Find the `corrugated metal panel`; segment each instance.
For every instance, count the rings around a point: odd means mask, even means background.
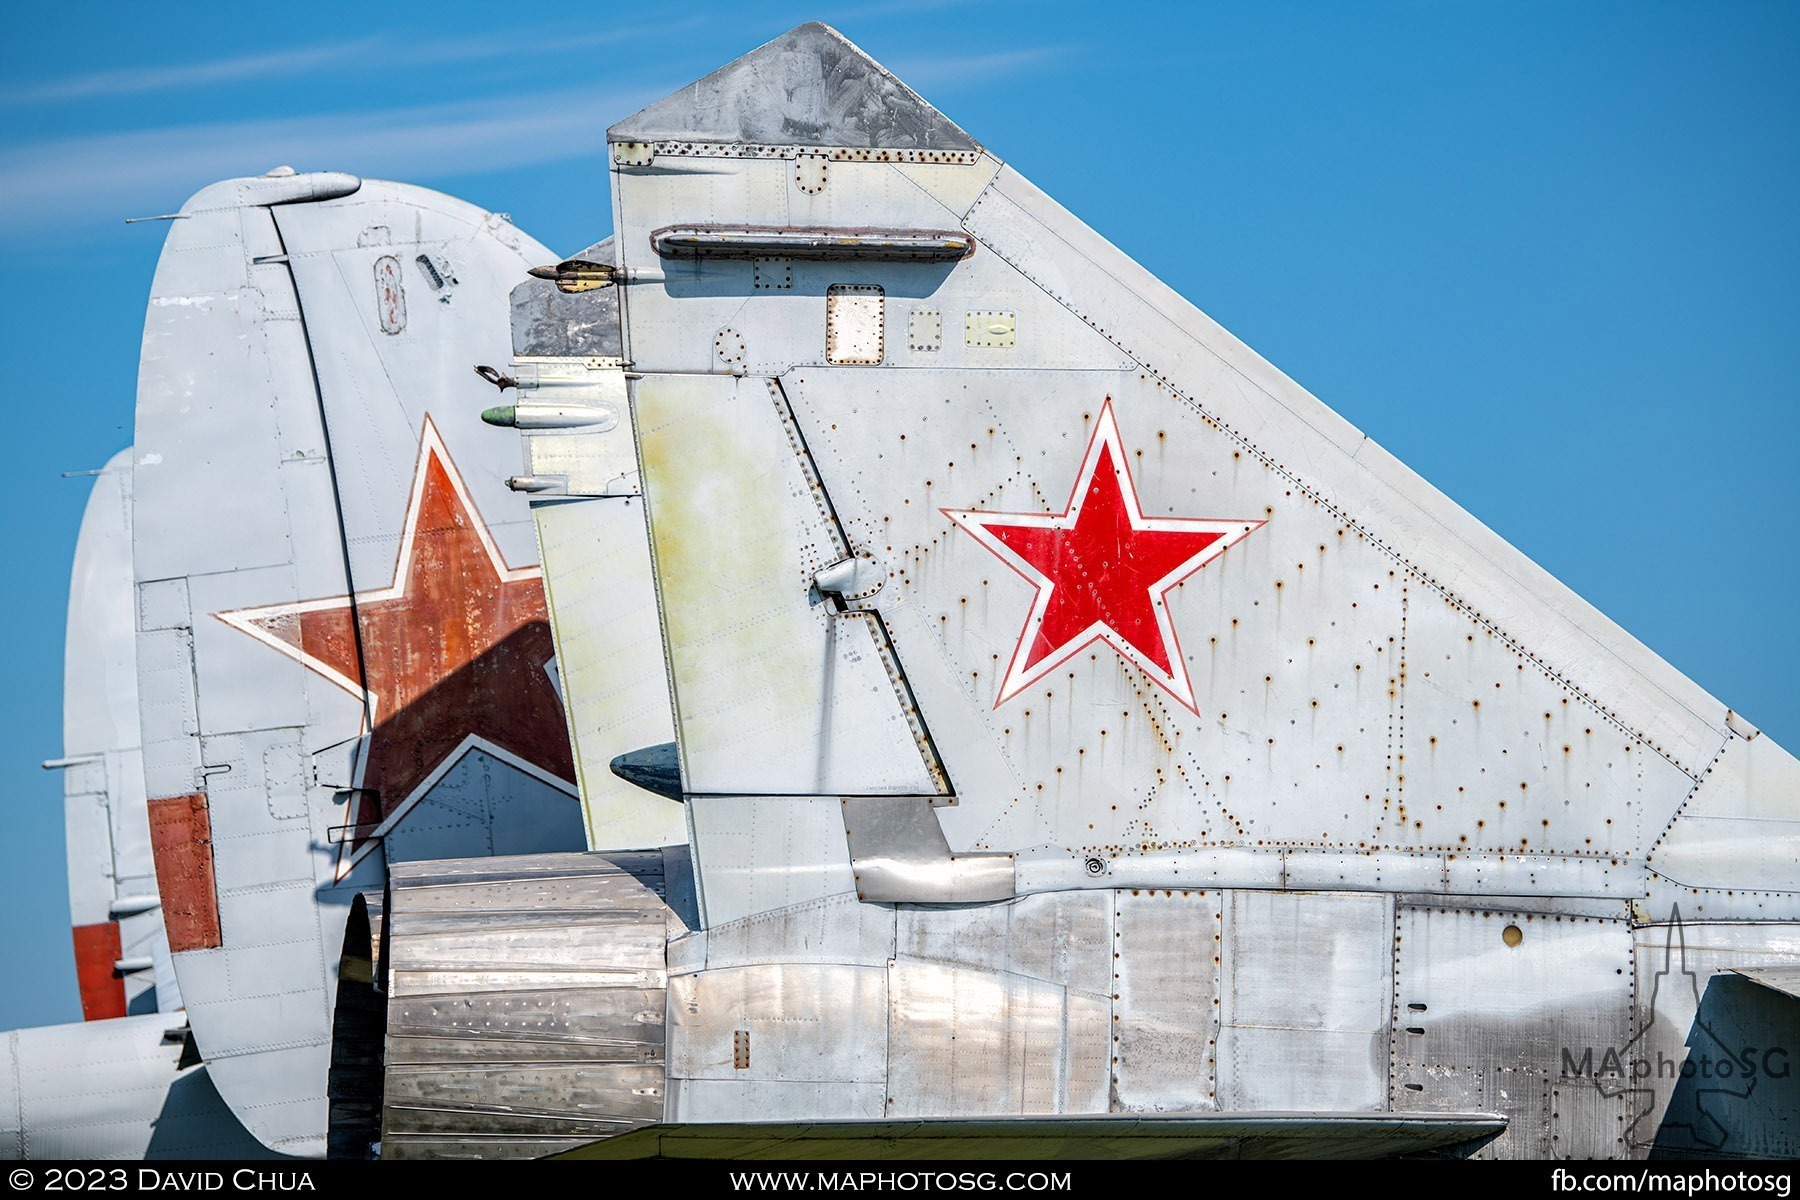
[[[406,864],[393,867],[386,918],[388,933],[388,1002],[382,1128],[383,1155],[396,1158],[536,1156],[658,1120],[664,1113],[664,1036],[667,940],[687,927],[662,898],[669,874],[662,852],[610,856],[558,854]]]

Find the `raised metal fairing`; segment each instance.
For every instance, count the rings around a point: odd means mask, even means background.
[[[952,854],[934,813],[934,797],[859,796],[843,799],[844,822],[859,897],[870,902],[976,903],[1009,898],[1015,894],[1013,860],[1010,854]]]
[[[795,260],[845,262],[870,261],[946,263],[961,260],[974,252],[974,240],[961,230],[935,230],[774,227],[685,226],[659,229],[650,236],[655,253],[665,258],[728,259],[783,258]]]
[[[683,795],[678,748],[672,741],[628,752],[614,757],[608,766],[614,775],[650,792],[675,800],[681,800]]]

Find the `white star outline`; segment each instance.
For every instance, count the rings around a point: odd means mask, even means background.
[[[432,461],[437,460],[502,584],[542,578],[542,566],[509,568],[434,422],[428,414],[425,418],[391,585],[334,597],[213,613],[217,619],[310,669],[365,705],[357,737],[366,737],[379,722],[379,696],[364,691],[363,687],[315,656],[265,630],[255,622],[377,602],[404,598],[410,578],[417,532]],[[470,733],[372,830],[353,842],[340,842],[334,877],[341,882],[470,750],[479,749],[530,776],[569,795],[579,794],[567,781],[487,739]],[[359,792],[364,786],[368,754],[359,752],[351,787]],[[553,670],[554,658],[543,664],[547,674]],[[561,689],[553,674],[551,679],[560,699]]]
[[[1103,403],[1080,468],[1062,513],[998,513],[979,510],[939,509],[1035,588],[1035,596],[995,702],[995,708],[1021,693],[1096,640],[1102,640],[1197,716],[1198,708],[1166,599],[1168,592],[1264,524],[1266,520],[1144,516],[1111,404],[1110,396]],[[1173,670],[1166,672],[1104,620],[1095,621],[1033,667],[1026,667],[1030,649],[1047,612],[1057,584],[989,531],[987,524],[1069,530],[1077,526],[1104,448],[1109,450],[1130,525],[1134,531],[1220,534],[1218,538],[1162,576],[1149,587],[1151,605]]]

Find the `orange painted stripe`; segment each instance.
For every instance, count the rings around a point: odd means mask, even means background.
[[[79,991],[84,1019],[90,1021],[124,1017],[128,1012],[123,978],[115,973],[114,966],[121,954],[121,935],[119,925],[115,920],[73,927],[72,932]]]
[[[219,947],[222,943],[218,910],[209,810],[205,793],[149,800],[148,806],[152,849],[165,932],[172,952]]]

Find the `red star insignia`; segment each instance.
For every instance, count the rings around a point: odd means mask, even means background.
[[[942,509],[944,513],[1036,588],[1035,599],[1001,685],[995,707],[1019,694],[1094,640],[1103,640],[1196,714],[1197,704],[1165,600],[1169,591],[1266,522],[1246,519],[1150,518],[1143,514],[1109,399],[1103,405],[1064,511],[1060,514],[1008,513]]]
[[[354,779],[362,797],[347,861],[340,861],[340,877],[475,744],[573,795],[574,769],[560,700],[548,670],[554,651],[539,567],[508,569],[433,424],[427,418],[391,587],[346,596],[218,613],[218,618],[299,662],[366,703],[370,734]]]

